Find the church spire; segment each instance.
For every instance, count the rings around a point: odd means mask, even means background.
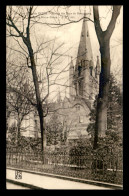
[[[92,74],[94,66],[93,61],[93,57],[91,45],[90,36],[87,21],[86,15],[86,11],[85,10],[84,15],[82,27],[80,40],[77,57],[75,68],[75,73],[74,82],[77,96],[78,95],[84,96],[88,99],[89,99],[90,91],[91,91],[90,86],[91,86],[90,81],[89,77],[93,75]]]
[[[86,10],[84,13],[84,17],[83,21],[81,34],[79,46],[78,51],[76,65],[76,71],[78,66],[78,65],[82,63],[83,66],[83,62],[86,61],[90,61],[92,60],[93,62],[93,57],[92,53],[91,44],[90,38],[89,31],[87,23],[86,14]]]

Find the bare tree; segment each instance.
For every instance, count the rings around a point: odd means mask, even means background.
[[[31,19],[34,19],[33,14],[34,14],[33,10],[33,6],[26,7],[25,9],[21,6],[22,7],[17,6],[17,7],[8,6],[7,10],[6,19],[6,23],[8,27],[7,32],[8,36],[10,36],[16,39],[17,38],[18,45],[21,47],[19,48],[23,50],[19,52],[21,53],[20,54],[28,53],[28,57],[25,59],[27,60],[26,63],[29,69],[30,68],[32,72],[32,75],[35,89],[36,99],[36,106],[38,113],[40,121],[41,137],[41,141],[42,151],[43,153],[43,143],[44,125],[44,117],[43,103],[47,98],[49,94],[49,89],[48,87],[48,92],[44,98],[42,100],[41,96],[39,82],[38,77],[36,60],[35,53],[32,46],[31,35],[30,30],[33,25],[37,22],[33,22],[35,23],[31,24]],[[56,52],[57,49],[61,47],[62,46],[58,46],[58,48],[53,51],[52,52],[50,59],[50,60],[47,65],[50,67],[51,60],[52,61],[56,61],[56,59],[53,60],[52,57],[53,57],[53,53]],[[18,39],[22,39],[23,42],[26,47],[26,49],[23,48],[18,40]],[[48,68],[47,66],[46,70],[48,85],[49,87],[49,77]],[[41,46],[44,44],[40,44],[38,52],[41,50]],[[21,22],[22,24],[19,28],[19,24]],[[18,52],[20,51],[15,50]]]
[[[7,118],[10,118],[10,115],[13,116],[13,120],[14,118],[17,122],[17,134],[16,132],[17,138],[16,137],[17,142],[17,147],[19,147],[20,140],[21,134],[21,129],[22,123],[26,116],[27,116],[32,112],[34,111],[34,108],[30,103],[27,98],[25,98],[24,94],[26,90],[27,87],[24,83],[23,85],[21,80],[20,82],[21,84],[20,86],[18,82],[17,81],[18,87],[15,82],[15,86],[9,86],[8,84],[7,88],[6,99],[8,106],[6,113],[9,113],[9,117]]]

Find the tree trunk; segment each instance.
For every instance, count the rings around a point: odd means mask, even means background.
[[[96,34],[99,42],[100,47],[101,59],[101,71],[100,75],[99,92],[97,100],[97,107],[96,120],[95,127],[94,144],[93,148],[96,149],[98,146],[98,138],[105,135],[107,128],[107,108],[108,98],[109,84],[110,68],[111,64],[110,55],[110,49],[109,45],[111,36],[114,30],[117,18],[120,13],[120,10],[121,6],[113,6],[113,10],[111,19],[107,28],[106,31],[103,31],[100,24],[100,19],[99,15],[98,6],[93,6],[94,22]]]
[[[19,148],[20,140],[20,135],[21,137],[20,130],[20,124],[21,124],[19,120],[18,119],[17,128],[17,150]]]
[[[43,110],[40,96],[39,87],[37,75],[36,71],[35,62],[34,65],[32,67],[32,72],[35,88],[36,96],[37,104],[37,108],[39,116],[40,122],[41,136],[41,149],[43,153],[44,151],[43,145],[43,141],[44,127],[44,123]]]
[[[45,146],[45,140],[44,142],[45,137],[44,139],[45,130],[44,123],[44,119],[43,115],[42,104],[41,106],[39,105],[38,111],[40,123],[41,137],[41,149],[43,154]]]
[[[104,39],[100,46],[101,58],[101,68],[100,79],[99,88],[99,92],[97,100],[97,105],[96,118],[95,131],[94,144],[94,148],[95,150],[98,146],[98,138],[100,137],[104,137],[107,129],[107,112],[108,96],[109,86],[110,68],[111,63],[110,58],[110,54],[109,41],[104,41]]]
[[[31,67],[33,79],[35,88],[36,96],[37,104],[37,108],[39,116],[40,121],[41,137],[41,147],[42,153],[44,152],[44,148],[43,146],[44,140],[43,142],[44,136],[43,138],[44,130],[44,124],[43,109],[41,99],[40,97],[39,86],[37,74],[35,61],[34,58],[33,50],[31,44],[30,40],[29,39],[27,40],[25,39],[23,40],[26,45],[28,49],[31,63]]]

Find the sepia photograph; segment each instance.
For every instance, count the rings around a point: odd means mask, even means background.
[[[44,6],[8,5],[6,8],[6,190],[36,190],[40,189],[45,190],[123,190],[123,5],[62,5]]]

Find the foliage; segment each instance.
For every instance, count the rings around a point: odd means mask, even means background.
[[[20,135],[19,142],[18,146],[17,143],[17,127],[15,123],[14,122],[10,128],[9,127],[8,134],[8,138],[6,144],[7,149],[14,151],[21,152],[39,152],[39,151],[41,148],[41,143],[39,138],[37,139],[29,137],[27,137]]]
[[[58,115],[54,113],[50,118],[46,124],[46,130],[47,144],[48,146],[53,145],[59,145],[63,140],[63,126],[60,120]]]
[[[91,151],[92,149],[91,143],[89,139],[86,139],[80,138],[74,145],[70,147],[69,154],[72,155],[72,154],[77,155],[86,155],[88,152],[88,155]]]
[[[118,86],[117,85],[116,81],[113,75],[111,73],[110,78],[109,86],[108,101],[107,119],[107,128],[106,137],[107,137],[109,141],[115,142],[118,141],[120,136],[122,132],[122,95]],[[97,99],[95,99],[94,103],[93,108],[90,113],[90,123],[88,126],[87,130],[91,135],[93,140],[94,132],[94,130],[96,117],[96,113]]]
[[[15,121],[8,129],[7,136],[8,134],[7,144],[10,148],[11,146],[14,147],[17,145],[17,126]]]
[[[121,94],[120,89],[117,85],[115,78],[114,78],[112,74],[110,77],[109,89],[108,100],[108,104],[107,121],[107,130],[110,131],[121,131],[120,128],[122,121],[122,92]]]

